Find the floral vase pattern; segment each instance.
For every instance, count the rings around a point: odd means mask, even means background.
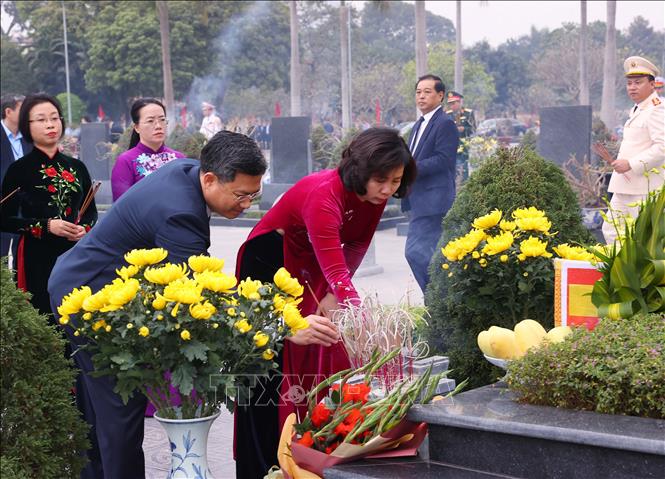
[[[212,424],[219,416],[219,412],[212,416],[192,419],[167,419],[159,417],[159,411],[153,416],[166,430],[169,440],[171,452],[171,467],[167,479],[214,479],[208,467],[207,458],[207,443],[209,431]]]

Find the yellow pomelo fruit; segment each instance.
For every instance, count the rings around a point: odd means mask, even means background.
[[[568,335],[572,333],[572,329],[568,326],[560,326],[552,329],[548,332],[546,336],[546,340],[550,343],[555,344],[553,343],[558,343],[564,340]]]
[[[526,319],[516,324],[514,328],[516,341],[521,352],[524,353],[529,349],[533,347],[539,347],[547,333],[541,324],[536,321],[530,319]]]
[[[495,326],[492,326],[488,331],[490,340],[489,341],[493,357],[501,359],[513,359],[521,356],[515,337],[515,334],[512,330]]]
[[[494,357],[492,349],[490,343],[490,337],[489,332],[486,330],[480,333],[477,338],[477,342],[479,347],[484,354],[490,357]]]

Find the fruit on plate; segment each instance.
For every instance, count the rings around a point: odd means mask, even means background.
[[[560,326],[552,329],[547,333],[545,338],[548,342],[552,344],[562,342],[565,338],[567,336],[572,333],[572,329],[568,326]]]
[[[514,328],[516,342],[523,355],[529,349],[533,347],[539,347],[547,333],[541,324],[531,319],[525,319],[516,324]]]
[[[481,350],[484,354],[488,356],[493,357],[493,352],[490,343],[490,336],[489,331],[485,330],[480,333],[477,338],[478,345]]]
[[[490,348],[492,353],[491,357],[502,359],[513,359],[521,356],[522,355],[517,344],[514,331],[509,329],[495,326],[491,326],[488,331]]]

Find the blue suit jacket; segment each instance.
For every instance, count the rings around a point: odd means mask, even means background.
[[[209,217],[199,178],[199,162],[191,159],[180,159],[170,162],[145,178],[128,190],[77,245],[59,257],[49,279],[48,289],[52,305],[59,305],[62,298],[76,287],[87,285],[95,292],[117,277],[115,270],[126,265],[123,255],[132,249],[161,247],[169,251],[169,261],[178,263],[185,262],[189,256],[205,253],[210,245]]]
[[[0,182],[4,179],[5,173],[9,167],[15,160],[10,141],[5,132],[4,128],[0,127]],[[33,145],[22,138],[21,141],[24,155],[26,155],[32,151]]]
[[[440,107],[431,118],[423,134],[413,155],[417,166],[417,177],[407,197],[402,200],[402,210],[411,212],[412,217],[437,215],[444,216],[452,205],[455,195],[456,156],[459,140],[457,128],[454,122]],[[412,142],[414,132],[412,130],[408,145]]]

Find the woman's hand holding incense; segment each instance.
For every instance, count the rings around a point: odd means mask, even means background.
[[[326,346],[330,346],[338,342],[339,338],[339,333],[335,325],[326,317],[315,315],[309,315],[306,318],[309,323],[309,328],[298,330],[295,335],[286,339],[298,345],[309,345],[316,344]]]
[[[61,219],[50,219],[48,223],[48,230],[51,234],[65,238],[71,241],[78,241],[85,235],[86,231],[84,227]]]

